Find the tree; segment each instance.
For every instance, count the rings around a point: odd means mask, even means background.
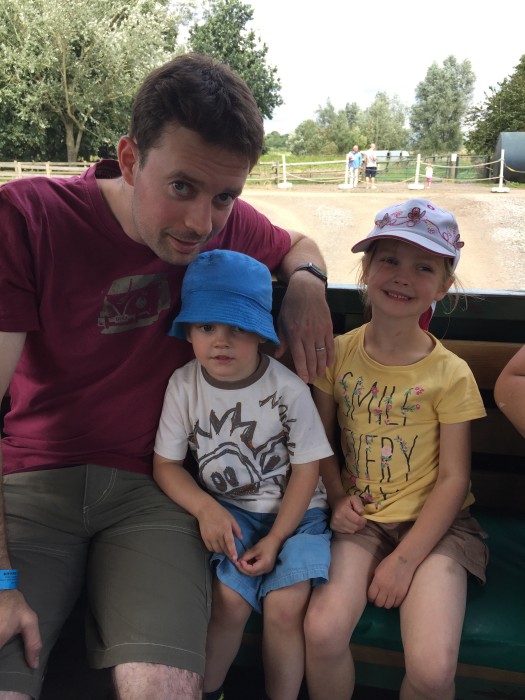
[[[263,116],[270,120],[275,108],[282,104],[280,93],[280,81],[277,75],[277,68],[267,64],[267,46],[258,39],[253,30],[248,30],[246,26],[253,18],[253,9],[239,0],[210,0],[203,13],[204,21],[190,26],[189,37],[189,47],[196,52],[209,55],[227,64],[245,80],[252,92]]]
[[[289,138],[287,134],[281,134],[274,130],[265,136],[264,145],[264,152],[287,151],[288,149],[288,142]]]
[[[314,120],[310,119],[302,122],[290,136],[289,140],[291,152],[296,155],[318,154],[322,152],[323,147],[327,141],[325,130]]]
[[[525,55],[523,55],[515,68],[515,72],[495,88],[491,87],[482,105],[474,106],[467,115],[467,124],[470,128],[466,142],[467,149],[471,152],[486,154],[493,153],[500,133],[510,131],[525,131],[525,115],[523,107],[525,103]]]
[[[127,131],[131,101],[138,85],[146,73],[172,56],[177,34],[178,17],[168,10],[169,3],[152,0],[73,0],[64,3],[53,0],[0,0],[0,115],[3,127],[0,136],[0,152],[4,158],[30,159],[35,157],[75,161],[81,153],[86,157],[115,145],[119,137]]]
[[[396,96],[390,99],[385,92],[378,92],[373,103],[359,116],[359,125],[365,136],[365,144],[375,143],[378,149],[405,149],[409,139],[408,131],[405,127],[406,115],[407,111]]]
[[[462,127],[473,93],[475,78],[469,59],[459,63],[453,55],[444,60],[442,68],[435,62],[429,67],[425,79],[416,87],[416,101],[411,110],[410,123],[413,133],[414,144],[420,149],[430,153],[459,150],[463,140]]]

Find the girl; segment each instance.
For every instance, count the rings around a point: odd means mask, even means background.
[[[351,249],[363,253],[362,278],[371,312],[371,322],[336,339],[336,360],[325,376],[315,382],[314,397],[333,447],[336,420],[340,429],[344,462],[342,470],[335,455],[321,461],[321,472],[332,511],[331,526],[334,532],[329,583],[314,590],[305,621],[309,699],[350,700],[355,680],[349,641],[368,600],[383,608],[399,607],[406,670],[399,697],[405,700],[419,698],[454,699],[454,681],[465,606],[467,572],[484,582],[487,553],[483,532],[468,510],[474,499],[470,491],[470,421],[485,416],[482,400],[469,366],[418,325],[420,316],[435,302],[443,299],[455,279],[454,273],[462,245],[454,215],[418,198],[381,210],[371,233]]]

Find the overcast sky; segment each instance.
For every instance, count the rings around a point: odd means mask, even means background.
[[[268,64],[277,66],[284,104],[275,110],[273,119],[265,124],[266,131],[290,132],[304,120],[314,118],[316,110],[330,99],[336,110],[343,109],[346,103],[356,102],[362,109],[368,107],[380,90],[390,97],[397,96],[407,107],[413,103],[417,85],[424,79],[429,66],[435,61],[440,65],[447,56],[454,55],[459,62],[469,58],[476,78],[474,103],[480,102],[485,92],[511,74],[525,51],[524,30],[524,0],[487,3],[476,0],[438,0],[432,3],[421,0],[376,0],[356,2],[351,0],[322,0],[312,3],[302,0],[244,0],[255,9],[252,27],[268,48]]]

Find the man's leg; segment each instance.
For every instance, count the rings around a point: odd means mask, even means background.
[[[90,537],[84,532],[82,514],[83,476],[82,467],[65,468],[11,475],[4,478],[4,492],[10,554],[13,567],[19,570],[19,586],[29,606],[36,612],[43,644],[38,670],[27,667],[21,636],[14,637],[0,651],[0,692],[0,700],[16,700],[39,697],[43,676],[51,650],[79,595],[84,582],[85,564]]]
[[[90,465],[94,478],[86,487],[90,522],[96,523],[98,533],[94,536],[90,553],[88,576],[89,615],[87,623],[88,657],[95,668],[112,667],[119,700],[171,700],[175,698],[200,700],[204,670],[206,634],[211,600],[210,585],[209,556],[203,545],[195,519],[165,496],[149,477],[113,470],[106,470],[115,473],[110,484],[96,479],[96,471],[105,468]]]

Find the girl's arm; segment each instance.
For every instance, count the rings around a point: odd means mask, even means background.
[[[154,452],[153,467],[153,477],[159,486],[172,500],[197,518],[202,538],[207,549],[212,552],[225,553],[233,562],[237,562],[237,552],[234,540],[234,534],[242,540],[242,534],[235,518],[209,494],[200,487],[185,468],[182,461],[170,460]]]
[[[333,451],[333,455],[321,460],[320,465],[321,478],[327,491],[328,502],[332,510],[331,527],[334,531],[351,534],[365,526],[366,520],[362,516],[364,509],[360,499],[356,496],[347,496],[342,483],[340,465],[337,457],[336,434],[337,421],[336,416],[337,406],[332,395],[326,393],[314,386],[313,391],[313,398],[319,413],[327,436]]]
[[[502,371],[495,384],[494,396],[498,406],[521,434],[525,438],[525,346],[523,346],[511,359]]]
[[[414,573],[419,565],[429,554],[454,521],[464,502],[469,489],[470,479],[470,421],[453,424],[440,424],[440,445],[439,472],[435,485],[412,528],[395,550],[378,565],[368,592],[369,600],[382,607],[397,607],[402,603],[409,589]]]
[[[278,553],[285,540],[295,531],[307,509],[319,480],[319,462],[315,461],[292,466],[292,470],[277,516],[269,533],[243,554],[238,563],[238,568],[244,573],[254,576],[260,575],[273,570]]]

